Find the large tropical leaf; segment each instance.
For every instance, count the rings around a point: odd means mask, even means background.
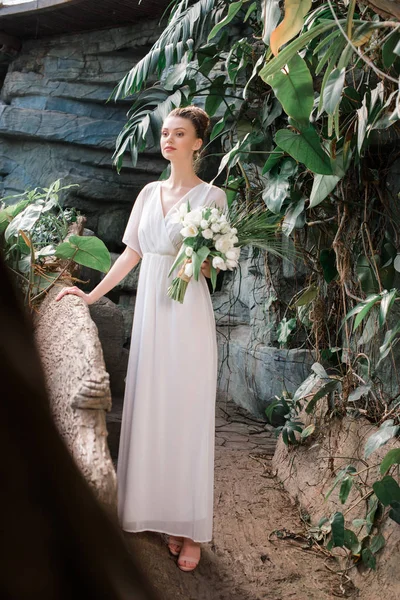
[[[208,36],[208,42],[212,39],[218,34],[221,29],[231,22],[243,6],[244,0],[240,0],[229,4],[228,11],[227,15],[220,21],[215,25],[211,31]]]
[[[270,40],[270,46],[272,51],[275,56],[277,55],[280,47],[289,41],[300,32],[304,23],[304,18],[310,9],[312,4],[312,0],[285,0],[285,15],[283,20],[277,28],[271,33]]]
[[[268,77],[266,81],[273,89],[276,96],[287,114],[298,122],[308,123],[311,112],[314,102],[314,96],[312,76],[305,61],[297,53],[288,63],[285,68]]]
[[[288,130],[280,130],[276,133],[275,140],[278,146],[284,150],[298,161],[302,163],[313,172],[328,175],[333,174],[330,158],[322,148],[320,138],[313,126],[310,125],[308,128],[303,129],[298,133]]]
[[[181,88],[172,93],[159,87],[154,86],[145,91],[141,94],[128,113],[129,120],[128,121],[119,135],[116,142],[116,149],[113,155],[114,163],[119,171],[121,168],[124,154],[128,147],[131,151],[133,167],[136,165],[138,152],[144,150],[149,144],[149,137],[148,135],[149,129],[152,133],[153,142],[159,138],[162,124],[163,121],[171,110],[181,104],[186,95],[189,91],[187,87]]]
[[[376,450],[386,443],[398,433],[400,426],[394,425],[394,421],[391,419],[387,419],[389,420],[384,421],[378,430],[369,437],[366,443],[365,448],[364,454],[366,459]]]
[[[73,259],[76,263],[107,273],[111,265],[111,260],[109,252],[103,242],[98,238],[94,236],[85,237],[72,235],[66,242],[59,245],[56,250],[56,257],[64,259]]]

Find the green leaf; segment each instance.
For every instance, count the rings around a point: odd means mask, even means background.
[[[301,438],[302,440],[305,439],[311,435],[315,430],[315,424],[310,424],[306,428],[305,427],[301,433]]]
[[[378,294],[367,296],[366,300],[358,304],[352,309],[348,312],[344,320],[346,321],[353,316],[357,314],[357,327],[361,322],[362,320],[372,307],[380,300],[381,296]],[[354,324],[353,331],[356,329],[356,324]],[[364,315],[359,319],[360,314]]]
[[[356,468],[352,465],[347,465],[347,466],[339,471],[334,481],[333,485],[330,489],[326,494],[324,498],[325,502],[330,496],[339,483],[348,478],[349,478],[349,474],[353,474],[356,473]]]
[[[317,174],[314,178],[312,190],[311,189],[309,208],[312,208],[320,204],[335,188],[341,177],[334,175],[325,175]]]
[[[388,506],[395,502],[400,502],[400,488],[398,483],[393,477],[389,476],[384,476],[382,480],[374,482],[372,486],[375,493],[380,502],[385,506]]]
[[[225,125],[225,120],[223,116],[216,124],[215,122],[215,124],[210,135],[210,141],[211,141],[219,135],[224,129]]]
[[[323,92],[323,106],[325,110],[328,114],[333,115],[340,102],[344,84],[345,80],[345,76],[346,70],[345,68],[340,69],[336,68],[330,74],[325,85]]]
[[[293,305],[293,307],[296,307],[303,306],[311,302],[311,301],[315,299],[318,294],[318,290],[317,286],[314,284],[310,286],[305,290],[303,292],[298,299]]]
[[[400,428],[399,426],[393,425],[394,421],[390,419],[382,423],[379,429],[369,437],[366,443],[364,452],[365,460],[376,450],[385,444],[397,434]]]
[[[297,172],[297,165],[291,158],[287,158],[280,163],[279,167],[265,176],[265,186],[262,195],[264,201],[268,209],[275,214],[279,214],[281,210],[283,203],[289,194],[290,188],[290,178]]]
[[[243,0],[237,2],[233,2],[229,5],[228,12],[225,18],[215,25],[209,34],[207,40],[207,42],[214,38],[223,27],[230,23],[243,6]]]
[[[209,88],[208,95],[206,99],[205,108],[206,113],[211,117],[216,113],[220,105],[224,98],[225,92],[225,88],[224,84],[225,80],[225,75],[220,75],[215,78]]]
[[[280,160],[284,155],[285,154],[282,150],[277,147],[276,148],[273,152],[272,151],[264,166],[262,171],[262,175],[264,175],[272,169]],[[400,262],[399,264],[399,269],[400,267]],[[400,259],[400,254],[399,257]]]
[[[336,390],[340,385],[340,380],[331,380],[323,385],[313,397],[309,402],[305,409],[307,414],[310,414],[319,400],[328,394]]]
[[[214,268],[211,262],[210,266],[211,282],[211,283],[213,291],[214,292],[216,287],[217,277],[217,272],[215,268],[215,266]]]
[[[343,547],[344,543],[344,515],[340,512],[336,512],[333,516],[331,520],[332,532],[333,547]]]
[[[293,397],[293,401],[295,402],[302,399],[310,394],[313,390],[316,384],[317,378],[315,374],[313,373],[306,378],[298,388],[295,393]]]
[[[397,45],[400,41],[400,34],[395,30],[392,34],[382,46],[382,61],[385,68],[388,69],[392,66],[398,55],[394,51]]]
[[[42,201],[38,201],[33,204],[29,205],[12,220],[5,231],[5,241],[9,242],[10,238],[18,236],[18,231],[21,230],[30,233],[34,228],[42,213],[44,205]]]
[[[376,560],[374,556],[369,548],[364,548],[361,555],[362,557],[362,562],[369,568],[370,568],[374,570],[376,569]]]
[[[344,545],[347,549],[351,551],[352,555],[359,555],[361,552],[362,545],[357,536],[353,531],[349,529],[345,529],[344,534]]]
[[[371,540],[370,545],[370,549],[373,554],[375,554],[381,550],[385,545],[385,539],[382,534],[376,534]]]
[[[327,283],[329,283],[337,277],[338,273],[336,267],[336,255],[334,249],[322,249],[320,253],[320,257],[319,258],[323,271],[324,278]]]
[[[294,202],[290,204],[286,212],[285,217],[282,224],[282,231],[284,235],[289,236],[292,232],[295,227],[298,228],[304,227],[305,219],[304,207],[305,201],[304,197],[302,197]]]
[[[244,18],[244,22],[246,22],[251,14],[256,11],[258,6],[257,3],[258,2],[253,2],[248,9]]]
[[[353,333],[361,323],[365,317],[369,312],[374,305],[376,304],[379,299],[380,298],[373,297],[372,299],[365,303],[364,304],[363,308],[360,310],[356,316],[353,327]]]
[[[312,77],[306,63],[300,56],[296,54],[285,67],[285,69],[277,72],[273,75],[269,77],[266,81],[273,89],[276,96],[288,115],[300,123],[308,123],[314,101],[314,94]]]
[[[292,318],[287,320],[285,316],[279,324],[277,328],[278,340],[281,346],[286,344],[289,337],[292,332],[296,326],[296,319]]]
[[[326,22],[326,21],[312,28],[289,44],[276,56],[263,67],[259,74],[261,78],[265,81],[267,77],[268,77],[282,68],[289,62],[294,55],[308,44],[312,39],[319,37],[331,29],[337,28],[336,22],[332,21]],[[340,23],[344,23],[343,19]]]
[[[378,367],[381,361],[388,355],[391,350],[393,346],[398,340],[394,341],[400,331],[400,322],[392,329],[387,331],[384,338],[383,344],[379,347],[380,354],[380,358],[378,362],[377,367]]]
[[[353,485],[354,481],[353,477],[348,477],[343,480],[343,481],[340,488],[339,495],[340,503],[345,504],[348,498],[350,492]]]
[[[298,134],[288,130],[279,130],[275,136],[275,143],[295,159],[302,163],[313,172],[328,175],[332,175],[332,168],[329,156],[326,154],[321,145],[320,139],[314,127],[310,126],[306,129],[304,129]]]
[[[396,523],[400,525],[400,502],[393,502],[391,506],[393,506],[392,507],[389,513],[389,517],[396,522]]]
[[[198,281],[200,273],[202,263],[206,260],[210,252],[210,248],[203,246],[198,250],[194,252],[192,256],[193,266],[193,276],[196,281]]]
[[[58,246],[55,253],[58,258],[68,259],[72,258],[76,263],[107,273],[111,265],[111,260],[109,252],[103,242],[98,238],[94,236],[83,237],[74,235],[67,241]]]
[[[392,465],[396,464],[400,464],[400,448],[394,448],[387,453],[383,459],[380,466],[380,474],[385,475]]]
[[[376,495],[372,494],[368,499],[368,503],[366,519],[366,531],[368,535],[369,535],[374,525],[376,515],[378,511],[379,505],[380,507],[379,501]]]
[[[389,293],[386,289],[382,294],[382,298],[380,306],[379,323],[381,327],[385,324],[387,317],[388,312],[393,304],[395,300],[397,295],[397,289],[392,289]]]

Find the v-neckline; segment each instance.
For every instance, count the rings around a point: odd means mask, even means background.
[[[162,181],[159,182],[158,195],[159,203],[161,211],[164,221],[165,221],[170,212],[178,206],[184,200],[187,195],[197,188],[205,184],[208,185],[206,184],[208,183],[203,181],[192,188],[185,194],[167,211],[165,215],[164,214],[162,200],[161,193],[161,189]]]

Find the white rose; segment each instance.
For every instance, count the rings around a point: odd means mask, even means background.
[[[232,228],[231,231],[231,233],[235,235],[236,233],[237,235],[237,229],[236,228]]]
[[[238,264],[236,260],[232,260],[228,258],[227,257],[226,264],[228,269],[231,270],[232,270],[238,266]]]
[[[217,256],[213,258],[212,263],[213,267],[217,269],[218,268],[225,271],[227,268],[227,267],[224,260],[221,257]]]
[[[219,222],[222,223],[226,223],[227,221],[226,215],[224,214],[222,214],[219,219]]]
[[[211,226],[211,230],[216,233],[218,233],[220,230],[220,225],[217,223],[213,223]]]
[[[226,255],[227,259],[233,260],[237,260],[239,258],[240,254],[240,248],[232,248],[226,252]]]
[[[184,237],[195,237],[198,233],[198,229],[194,224],[190,224],[181,229],[180,234]]]
[[[207,229],[209,225],[208,220],[203,219],[200,224],[200,227],[203,229]]]
[[[189,247],[187,247],[185,251],[185,253],[187,257],[191,257],[193,254],[193,248]]]
[[[212,223],[216,223],[218,221],[218,217],[216,215],[212,215],[210,218],[210,222]]]
[[[226,234],[226,233],[230,233],[230,228],[228,223],[223,223],[221,227],[221,233]]]
[[[213,231],[210,229],[206,229],[202,231],[202,236],[206,239],[212,239],[213,237]]]
[[[232,238],[228,236],[221,236],[216,242],[215,244],[216,250],[225,254],[227,251],[231,250],[233,245]]]
[[[198,209],[196,209],[186,214],[185,221],[185,225],[194,225],[198,227],[200,224],[202,220],[202,211]]]
[[[239,240],[237,236],[235,234],[232,238],[231,236],[231,239],[233,243],[234,244],[238,242]]]
[[[190,262],[185,265],[185,267],[184,272],[187,277],[192,277],[193,275],[193,264],[194,263]]]
[[[212,208],[211,210],[211,214],[214,216],[219,216],[219,209],[215,208]]]

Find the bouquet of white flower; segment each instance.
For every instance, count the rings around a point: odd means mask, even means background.
[[[183,227],[179,233],[184,237],[180,253],[171,268],[169,276],[175,268],[182,264],[181,268],[168,290],[168,297],[183,303],[186,290],[192,276],[197,281],[199,277],[202,263],[208,258],[210,262],[211,282],[214,291],[217,277],[217,269],[226,270],[232,270],[237,267],[240,253],[240,246],[235,246],[239,241],[236,228],[230,226],[225,214],[219,208],[205,207],[191,210],[189,202],[180,206],[176,221],[182,223]]]

